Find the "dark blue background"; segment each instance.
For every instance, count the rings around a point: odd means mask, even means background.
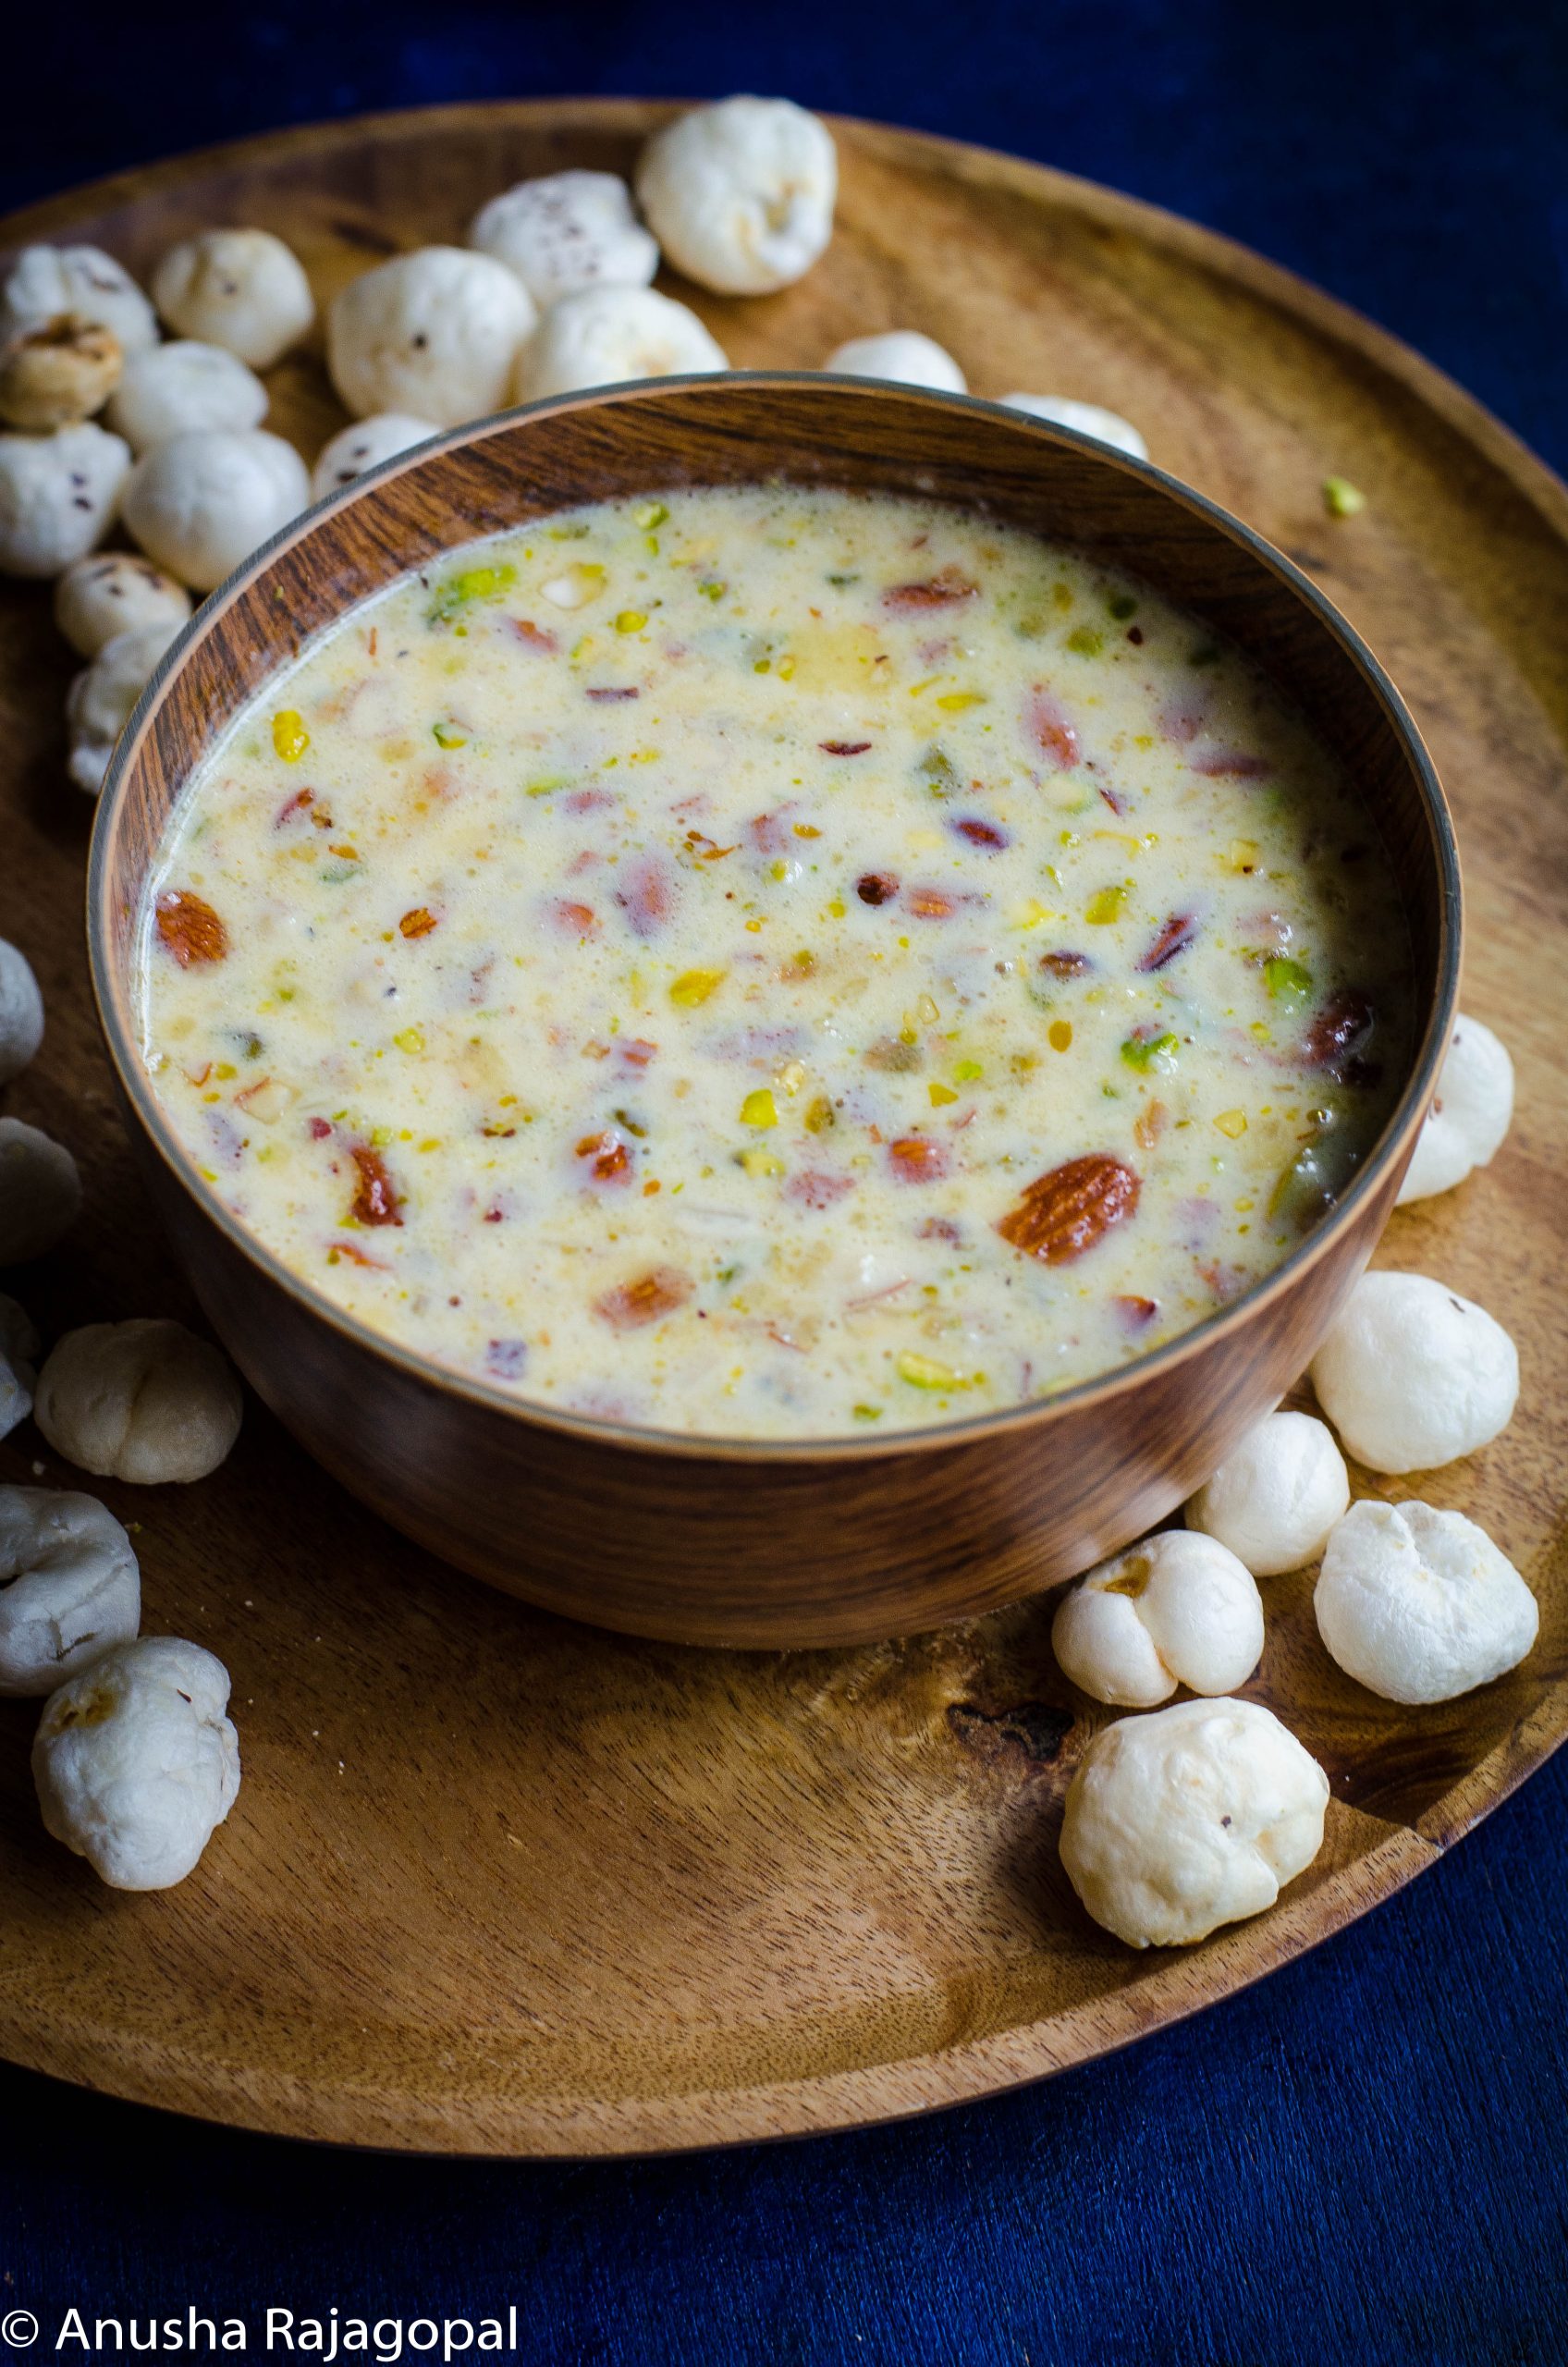
[[[528,2359],[556,2362],[1009,2362],[1009,2367],[1351,2367],[1568,2360],[1567,1760],[1544,1773],[1407,1895],[1254,1993],[1123,2056],[1020,2096],[885,2132],[663,2165],[533,2168],[338,2156],[204,2130],[0,2071],[0,2309],[161,2312],[175,2307],[468,2312],[521,2304]],[[1568,462],[1568,11],[1561,3],[1196,0],[905,0],[905,5],[604,0],[545,7],[501,0],[291,0],[231,22],[227,7],[122,3],[111,12],[33,4],[26,76],[0,62],[0,206],[116,166],[290,120],[448,98],[598,91],[696,95],[754,87],[1010,148],[1123,188],[1226,230],[1323,283],[1423,348],[1559,465]]]

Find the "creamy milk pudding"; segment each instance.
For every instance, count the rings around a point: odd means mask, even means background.
[[[1341,1191],[1387,1116],[1404,1057],[1406,935],[1378,838],[1323,750],[1241,657],[1143,586],[1022,533],[936,506],[779,487],[682,493],[587,509],[465,549],[357,608],[245,710],[183,793],[148,888],[141,963],[145,1058],[165,1107],[211,1188],[267,1249],[335,1305],[402,1345],[557,1410],[689,1432],[779,1437],[895,1430],[1016,1404],[1105,1372],[1203,1319],[1276,1265]]]

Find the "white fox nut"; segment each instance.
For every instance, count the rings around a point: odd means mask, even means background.
[[[1331,1657],[1347,1674],[1381,1697],[1408,1705],[1447,1700],[1486,1684],[1521,1662],[1536,1642],[1539,1615],[1536,1598],[1523,1577],[1481,1528],[1461,1515],[1415,1502],[1394,1504],[1366,1499],[1354,1504],[1329,1539],[1313,1601],[1320,1635]]]
[[[123,502],[125,525],[148,556],[183,583],[202,592],[211,591],[259,546],[308,506],[311,492],[305,465],[291,445],[266,431],[192,430],[153,446],[131,470]]]
[[[32,1061],[43,1037],[44,1017],[42,996],[30,963],[16,946],[0,938],[0,1085],[11,1080]]]
[[[1321,1846],[1330,1786],[1321,1767],[1269,1710],[1248,1700],[1185,1701],[1148,1715],[1121,1720],[1097,1735],[1085,1751],[1068,1791],[1060,1846],[1063,1867],[1093,1919],[1134,1947],[1191,1944],[1275,1904],[1280,1888],[1309,1866]]]
[[[644,286],[653,280],[659,260],[657,242],[635,217],[630,189],[616,174],[575,169],[523,181],[488,202],[476,215],[469,231],[469,244],[511,269],[541,309],[587,287],[605,285]]]
[[[64,1335],[45,1360],[37,1383],[33,1416],[46,1441],[65,1459],[96,1475],[149,1485],[199,1480],[219,1466],[231,1450],[241,1424],[242,1398],[238,1378],[222,1352],[169,1318],[137,1318],[81,1327]]]
[[[43,326],[66,313],[111,331],[126,357],[156,344],[159,331],[153,305],[121,265],[101,249],[88,245],[57,247],[41,244],[22,249],[0,290],[0,345]]]
[[[537,319],[533,301],[515,274],[489,255],[447,246],[433,246],[391,258],[349,284],[335,300],[328,316],[327,354],[330,375],[345,405],[357,418],[398,411],[447,428],[482,416],[507,404],[516,356]]]
[[[1511,1056],[1497,1036],[1478,1020],[1458,1014],[1431,1103],[1395,1204],[1403,1205],[1449,1191],[1476,1168],[1488,1164],[1507,1134],[1513,1110],[1514,1075]]]
[[[240,1781],[238,1734],[226,1713],[231,1683],[222,1662],[195,1643],[157,1636],[118,1645],[56,1690],[43,1710],[32,1750],[32,1772],[46,1831],[84,1858],[107,1885],[120,1890],[145,1891],[171,1887],[190,1874],[238,1796]]]
[[[137,1559],[125,1528],[98,1500],[83,1493],[0,1486],[0,1697],[44,1696],[111,1648],[135,1638],[141,1619],[140,1579]]]
[[[1440,1467],[1486,1445],[1508,1425],[1517,1401],[1520,1367],[1511,1335],[1483,1309],[1429,1277],[1381,1270],[1364,1276],[1310,1365],[1310,1376],[1318,1400],[1350,1453],[1372,1470],[1393,1474]]]
[[[67,313],[21,334],[0,352],[0,420],[12,429],[43,434],[89,418],[102,408],[120,379],[123,358],[118,341],[107,328]]]
[[[66,697],[68,744],[67,770],[72,780],[89,795],[99,795],[118,737],[164,654],[181,628],[178,621],[151,625],[120,633],[105,644],[87,668],[73,678]]]
[[[55,620],[77,654],[92,660],[117,635],[155,627],[175,631],[189,619],[192,606],[187,590],[143,558],[124,553],[93,554],[75,563],[58,580],[55,594]]]
[[[1182,1683],[1199,1694],[1222,1696],[1245,1681],[1258,1663],[1264,1639],[1263,1610],[1257,1588],[1243,1564],[1217,1540],[1182,1531],[1168,1531],[1150,1538],[1090,1572],[1064,1597],[1053,1622],[1051,1642],[1058,1661],[1072,1683],[1100,1701],[1145,1709],[1168,1699]]]
[[[1217,1538],[1257,1578],[1295,1570],[1317,1559],[1351,1501],[1345,1463],[1327,1426],[1314,1417],[1295,1411],[1273,1412],[1243,1439],[1184,1508],[1188,1528]]]
[[[402,413],[386,411],[359,421],[341,430],[322,448],[312,473],[312,495],[315,500],[323,499],[384,461],[442,432],[433,422]]]
[[[895,331],[851,339],[835,349],[823,364],[823,370],[962,394],[967,390],[964,374],[953,357],[930,337],[914,331]]]
[[[585,290],[553,305],[518,358],[515,395],[522,402],[592,386],[675,374],[723,372],[729,367],[728,358],[694,312],[651,288],[607,287]]]
[[[123,440],[91,423],[80,423],[46,435],[0,435],[0,574],[33,579],[51,579],[97,546],[116,517],[132,456]]]
[[[1123,417],[1105,408],[1069,398],[1014,392],[999,399],[1004,406],[1086,435],[1140,460],[1148,459],[1148,446],[1139,430]]]
[[[174,247],[161,260],[151,281],[153,299],[165,320],[181,336],[224,349],[254,370],[267,369],[308,330],[316,312],[306,274],[293,251],[274,234],[255,228],[211,229]]]
[[[741,96],[691,111],[654,136],[643,153],[636,174],[636,192],[647,220],[668,258],[687,276],[717,292],[740,295],[769,293],[799,279],[826,250],[831,236],[838,179],[837,151],[831,135],[820,119],[788,100]]]
[[[108,424],[128,441],[137,455],[176,435],[198,429],[246,430],[258,426],[266,414],[270,399],[261,380],[236,354],[217,345],[181,338],[130,360],[105,412]]]
[[[83,1192],[76,1161],[67,1148],[43,1131],[14,1117],[0,1117],[0,1267],[25,1262],[47,1253],[62,1238],[79,1214]]]
[[[32,1410],[32,1391],[37,1378],[34,1362],[41,1347],[38,1332],[19,1303],[0,1293],[0,1440],[8,1435]]]

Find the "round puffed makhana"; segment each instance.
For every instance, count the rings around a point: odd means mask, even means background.
[[[1432,1100],[1395,1204],[1403,1205],[1449,1191],[1476,1169],[1488,1164],[1499,1150],[1513,1121],[1514,1075],[1512,1059],[1498,1036],[1481,1023],[1462,1013],[1456,1019]]]
[[[55,620],[66,639],[80,656],[91,659],[119,635],[151,629],[178,630],[190,617],[192,603],[185,588],[142,557],[116,552],[93,554],[77,562],[58,578],[55,593]]]
[[[1219,1927],[1271,1907],[1282,1887],[1312,1863],[1321,1846],[1330,1786],[1321,1767],[1269,1710],[1251,1701],[1198,1699],[1115,1723],[1092,1740],[1069,1786],[1060,1839],[1061,1861],[1084,1906],[1095,1920],[1134,1947],[1195,1944]]]
[[[158,311],[179,336],[224,349],[255,371],[269,368],[305,334],[314,318],[314,304],[307,276],[297,257],[282,239],[263,229],[211,229],[177,245],[163,257],[152,277],[152,293]]]
[[[20,251],[0,290],[0,347],[68,314],[111,332],[125,357],[153,346],[158,340],[157,320],[151,302],[121,265],[100,248],[83,244],[59,247],[38,243]]]
[[[0,420],[8,427],[30,433],[45,433],[91,418],[111,396],[120,378],[123,359],[118,341],[108,329],[68,313],[18,337],[0,352]]]
[[[1328,1428],[1314,1417],[1282,1410],[1270,1415],[1242,1440],[1184,1508],[1187,1527],[1218,1539],[1258,1578],[1303,1567],[1319,1556],[1329,1533],[1350,1504],[1350,1486],[1345,1464]]]
[[[0,1117],[0,1266],[27,1262],[52,1250],[74,1222],[81,1206],[82,1189],[77,1164],[70,1151],[44,1132],[13,1117]]]
[[[215,587],[260,546],[307,507],[311,492],[304,464],[291,445],[266,431],[201,430],[189,431],[153,447],[133,467],[122,505],[126,527],[143,551],[181,582],[203,593]]]
[[[257,427],[267,413],[269,398],[262,380],[237,355],[216,345],[184,339],[168,342],[129,362],[106,413],[109,426],[124,436],[138,455],[174,436],[199,429],[246,430]]]
[[[933,339],[916,331],[894,331],[850,339],[834,350],[822,365],[825,371],[957,393],[967,391],[964,374],[957,361]]]
[[[0,574],[37,580],[51,579],[95,548],[115,521],[132,458],[123,439],[89,422],[61,428],[47,435],[0,435]]]
[[[45,1830],[89,1863],[108,1886],[131,1892],[166,1888],[189,1876],[239,1792],[240,1773],[237,1732],[226,1713],[230,1687],[227,1670],[210,1651],[180,1639],[159,1636],[117,1645],[55,1692],[45,1705],[32,1748],[32,1770]]]
[[[1225,1695],[1244,1682],[1258,1663],[1264,1641],[1264,1617],[1258,1590],[1248,1570],[1218,1540],[1178,1530],[1151,1537],[1086,1574],[1063,1598],[1053,1622],[1051,1646],[1069,1680],[1100,1701],[1144,1709],[1166,1699],[1181,1684],[1205,1695]]]
[[[831,135],[820,119],[789,101],[741,95],[692,110],[655,134],[643,153],[636,174],[636,193],[653,232],[673,264],[700,284],[723,294],[752,295],[772,292],[799,279],[826,250],[831,236],[838,182],[837,151]]]
[[[574,169],[523,181],[488,202],[474,217],[468,243],[511,269],[541,309],[586,288],[607,285],[647,285],[654,277],[659,259],[656,241],[636,218],[630,189],[618,176],[604,172]]]
[[[535,324],[535,306],[517,276],[488,254],[437,245],[391,258],[351,282],[337,296],[328,314],[327,358],[333,382],[346,406],[357,418],[398,411],[447,428],[483,416],[506,405],[519,350]]]
[[[136,1637],[140,1620],[140,1579],[137,1560],[125,1528],[97,1499],[77,1492],[0,1486],[0,1697],[44,1697],[110,1648]]]
[[[1533,1648],[1538,1629],[1538,1605],[1528,1585],[1480,1527],[1455,1512],[1436,1510],[1416,1501],[1395,1504],[1364,1499],[1336,1527],[1325,1551],[1314,1595],[1314,1610],[1325,1648],[1342,1669],[1374,1693],[1404,1705],[1442,1701],[1468,1692],[1516,1666]]]
[[[0,939],[0,1085],[8,1082],[29,1065],[36,1054],[43,1038],[44,1024],[43,1003],[34,973],[25,955],[6,939]]]
[[[16,1300],[0,1292],[0,1440],[10,1434],[31,1413],[36,1377],[35,1361],[40,1348],[39,1334],[25,1311]]]
[[[524,402],[592,386],[668,375],[724,371],[729,367],[727,356],[693,312],[652,288],[593,288],[553,305],[518,358],[515,398]]]
[[[1364,1275],[1313,1360],[1309,1373],[1319,1402],[1350,1454],[1373,1470],[1392,1474],[1436,1468],[1474,1452],[1499,1435],[1512,1418],[1520,1387],[1517,1353],[1511,1336],[1484,1309],[1427,1276],[1382,1270]]]
[[[52,1350],[39,1375],[34,1409],[36,1423],[50,1445],[67,1460],[94,1474],[138,1484],[188,1483],[202,1478],[222,1465],[239,1433],[243,1399],[234,1369],[218,1349],[169,1318],[139,1318],[88,1326],[66,1333]]]
[[[400,413],[380,413],[358,421],[336,434],[319,453],[312,475],[312,498],[321,500],[379,464],[442,432],[433,422]]]
[[[1143,460],[1148,458],[1148,446],[1139,430],[1126,419],[1106,408],[1069,398],[1016,392],[999,398],[1005,406],[1089,436]]]
[[[73,782],[90,795],[99,795],[117,740],[158,664],[181,628],[177,622],[150,625],[120,633],[103,646],[89,667],[73,679],[67,694],[67,718],[68,741],[67,770]]]

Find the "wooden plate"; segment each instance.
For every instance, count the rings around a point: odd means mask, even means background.
[[[1309,1576],[1268,1582],[1268,1650],[1254,1685],[1330,1769],[1334,1794],[1325,1853],[1277,1911],[1191,1951],[1133,1956],[1085,1921],[1056,1863],[1056,1813],[1072,1766],[1096,1721],[1054,1670],[1044,1602],[908,1642],[835,1654],[702,1655],[556,1624],[457,1577],[372,1522],[253,1408],[230,1465],[191,1490],[103,1491],[140,1535],[148,1625],[209,1643],[232,1668],[246,1778],[237,1809],[189,1883],[163,1896],[111,1895],[41,1833],[27,1769],[32,1707],[0,1703],[0,2049],[23,2063],[123,2095],[262,2128],[381,2145],[502,2153],[607,2153],[748,2139],[875,2120],[980,2094],[1088,2058],[1225,1995],[1354,1918],[1427,1864],[1547,1755],[1568,1724],[1568,1337],[1561,1300],[1568,875],[1568,493],[1455,386],[1370,325],[1242,250],[1144,206],[1025,164],[882,128],[844,124],[841,226],[827,259],[801,287],[751,304],[693,299],[738,362],[811,363],[852,331],[923,326],[955,350],[982,393],[1028,386],[1106,401],[1145,425],[1156,458],[1257,525],[1317,577],[1390,667],[1429,740],[1456,809],[1470,891],[1466,1007],[1501,1029],[1519,1061],[1521,1119],[1500,1160],[1452,1196],[1395,1217],[1382,1259],[1439,1273],[1510,1323],[1525,1362],[1522,1413],[1493,1449],[1428,1480],[1394,1484],[1483,1520],[1539,1591],[1543,1635],[1525,1668],[1472,1699],[1413,1713],[1375,1702],[1327,1662],[1311,1620]],[[662,107],[592,103],[455,108],[287,133],[104,183],[0,225],[0,239],[92,238],[142,273],[174,237],[214,221],[271,226],[299,247],[321,297],[393,247],[458,238],[478,201],[518,177],[575,162],[625,170]],[[88,1180],[87,1213],[65,1249],[14,1284],[47,1332],[107,1315],[191,1310],[131,1173],[90,1009],[80,918],[88,806],[63,779],[59,697],[71,668],[38,588],[3,587],[0,927],[34,959],[51,1014],[44,1052],[4,1102],[74,1145]],[[305,355],[274,374],[274,419],[311,455],[340,420],[315,360]],[[0,1478],[73,1484],[28,1425],[0,1449]],[[1326,519],[1319,486],[1334,472],[1366,489],[1369,508],[1352,522]]]

